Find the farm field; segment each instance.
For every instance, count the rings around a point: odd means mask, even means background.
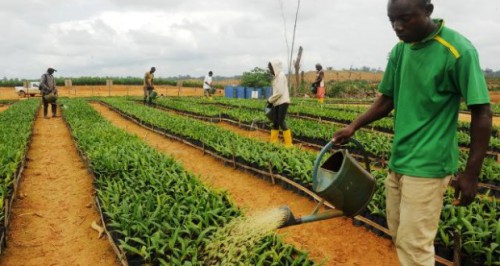
[[[112,87],[102,86],[88,86],[58,87],[58,91],[61,97],[88,97],[121,96],[143,96],[143,90],[142,86],[113,85]],[[156,89],[160,95],[169,96],[203,96],[203,92],[202,88],[191,88],[185,87],[165,86],[157,85]],[[7,87],[0,87],[0,100],[16,100],[20,98],[15,92],[13,88]],[[218,90],[215,96],[223,95],[222,90]]]
[[[302,197],[249,174],[238,171],[226,166],[198,150],[168,139],[141,127],[125,119],[115,112],[110,111],[107,107],[93,103],[93,107],[114,124],[145,139],[153,147],[166,153],[171,154],[182,162],[185,167],[201,177],[202,181],[214,188],[227,190],[232,200],[241,208],[249,213],[270,208],[287,205],[299,215],[307,214],[315,207],[314,203]],[[395,250],[391,245],[389,240],[378,237],[361,227],[354,227],[350,219],[339,218],[300,226],[280,229],[279,233],[284,235],[286,241],[309,252],[312,259],[318,262],[326,258],[326,265],[347,265],[373,263],[377,265],[398,265]],[[331,245],[332,241],[339,245]]]
[[[7,235],[8,247],[0,257],[0,265],[78,265],[118,265],[113,251],[107,240],[98,238],[98,233],[90,227],[91,223],[100,219],[98,214],[93,207],[93,196],[92,178],[87,172],[79,157],[68,129],[60,117],[48,120],[41,119],[42,115],[40,110],[34,125],[32,141],[27,156],[28,160],[18,188],[17,198],[12,207],[12,215],[10,227]]]
[[[116,93],[136,97],[95,97],[114,95],[108,91],[90,90],[90,102],[61,98],[63,118],[41,119],[39,113],[35,118],[25,166],[18,187],[14,186],[15,198],[7,234],[7,247],[0,259],[0,263],[14,264],[19,257],[31,255],[39,258],[41,254],[54,263],[73,263],[93,248],[101,252],[90,264],[113,265],[119,263],[113,252],[126,255],[129,262],[171,263],[178,264],[182,261],[201,262],[206,242],[197,238],[202,234],[210,235],[214,229],[241,215],[250,215],[287,204],[298,216],[310,213],[316,204],[306,193],[299,192],[284,181],[290,180],[309,190],[311,186],[310,169],[318,149],[335,129],[344,121],[324,121],[315,114],[314,102],[304,102],[291,109],[290,123],[296,137],[296,147],[290,150],[269,144],[267,130],[261,113],[256,111],[262,105],[260,101],[216,99],[208,101],[198,97],[158,98],[158,109],[140,105],[142,93],[125,88]],[[339,218],[277,230],[279,236],[266,236],[256,249],[280,254],[278,261],[301,261],[301,266],[313,262],[328,265],[398,265],[395,249],[384,235],[383,214],[384,197],[376,196],[363,215],[354,219]],[[495,235],[473,234],[480,229],[483,233],[500,226],[497,216],[491,214],[500,210],[485,197],[480,196],[472,207],[455,211],[451,204],[451,190],[447,197],[436,245],[450,247],[449,230],[457,225],[449,220],[457,215],[465,238],[464,256],[478,256],[489,261],[499,255],[498,250],[486,248],[497,240]],[[388,155],[386,147],[391,138],[390,124],[365,130],[356,137],[367,143],[379,144],[368,147],[372,161],[373,173],[377,178],[377,195],[384,195],[379,182],[385,176],[384,161]],[[162,216],[163,212],[181,211],[194,202],[184,195],[184,181],[204,198],[211,198],[218,207],[212,211],[213,205],[203,205],[190,211],[187,220],[177,225],[187,232],[177,241],[162,230],[180,222],[170,216]],[[481,181],[484,185],[479,193],[490,193],[495,202],[499,186],[498,163],[493,157],[498,151],[498,140],[492,131],[492,146]],[[89,222],[100,220],[100,208],[109,233],[106,237],[118,247],[118,253],[106,239],[97,239],[97,232],[90,227]],[[332,117],[361,111],[350,105],[326,105],[322,111]],[[277,261],[264,251],[246,259],[250,261]],[[39,105],[30,100],[0,106],[0,114],[21,104]],[[254,169],[268,169],[277,179],[277,185]],[[206,213],[215,214],[197,227],[189,226]],[[64,249],[59,252],[77,253],[55,259],[55,250],[62,245]],[[183,93],[198,96],[201,90],[191,89]],[[128,213],[125,208],[131,208],[136,216],[123,218]],[[35,239],[47,239],[47,245],[40,245]],[[484,243],[484,248],[469,245],[476,242]],[[468,125],[464,122],[458,129],[465,132]],[[94,188],[87,168],[95,177]],[[93,195],[97,196],[98,206],[93,206]],[[176,201],[172,201],[172,195],[183,195]],[[176,193],[170,194],[169,186],[175,187]],[[165,209],[152,202],[164,202]],[[270,165],[268,163],[282,160],[282,164]],[[75,250],[79,246],[91,246],[88,250],[82,248]],[[483,225],[476,225],[477,218],[483,221]],[[52,142],[43,142],[53,134]],[[75,241],[75,246],[61,243]],[[459,140],[466,146],[468,139]],[[466,123],[467,114],[461,114]],[[178,205],[179,209],[165,207]],[[132,226],[146,223],[150,226]],[[165,88],[165,93],[175,90]],[[27,227],[34,232],[20,229]]]
[[[138,107],[137,108],[130,105],[131,104],[125,105],[121,104],[120,101],[112,100],[110,99],[105,101],[110,103],[121,110],[128,110],[126,112],[135,117],[144,117],[139,120],[145,119],[149,115],[139,109],[142,109]],[[488,163],[486,163],[485,168],[485,180],[494,180],[498,180],[498,165],[495,160],[488,159]],[[197,109],[192,104],[197,101],[193,99],[194,100],[185,100],[191,104],[185,105],[192,107],[186,114],[194,112],[192,109]],[[151,109],[151,118],[156,117],[164,117],[167,113],[160,115],[160,112],[154,112]],[[297,171],[297,182],[301,181],[306,182],[305,186],[307,186],[307,182],[311,182],[304,179],[302,175]],[[207,107],[201,107],[200,111],[205,110],[201,112],[208,112],[206,117],[210,117],[209,113],[211,108]],[[236,101],[234,104],[241,107],[242,104],[247,102],[251,105],[249,101]],[[376,204],[370,208],[374,211],[381,206],[379,205],[377,208]],[[479,205],[470,208],[484,208],[480,206],[485,203],[478,203]],[[447,201],[450,205],[452,197],[448,195]],[[216,115],[214,119],[218,120],[220,116],[216,111],[215,113]],[[175,101],[176,103],[183,102],[184,100],[179,98]],[[163,122],[158,121],[154,122],[158,126]],[[174,102],[167,102],[166,105],[171,106]],[[172,124],[174,121],[169,122],[165,121],[166,124]],[[207,102],[208,106],[214,103],[212,102]],[[224,134],[221,132],[215,134],[217,135]],[[217,129],[209,129],[210,132]],[[444,208],[449,210],[451,206]],[[494,217],[495,225],[497,221]],[[163,100],[159,101],[160,105]],[[146,120],[153,121],[148,118]],[[237,123],[243,122],[243,120],[239,120],[241,121]],[[295,175],[293,172],[289,174]],[[192,124],[194,122],[188,122]],[[149,121],[145,123],[150,123]],[[215,112],[211,112],[212,114]],[[240,119],[242,118],[240,115]],[[191,133],[187,133],[188,135]],[[210,142],[206,142],[207,144]],[[498,182],[494,181],[492,182]],[[254,117],[255,119],[255,114]],[[488,182],[490,181],[485,181]],[[485,207],[488,208],[490,207]],[[489,242],[484,242],[487,243]]]

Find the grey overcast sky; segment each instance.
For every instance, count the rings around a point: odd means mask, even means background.
[[[0,78],[37,78],[50,66],[58,69],[57,76],[71,77],[88,76],[142,76],[152,65],[157,67],[157,76],[166,77],[182,75],[201,76],[213,69],[215,75],[230,76],[239,75],[256,67],[266,67],[268,60],[278,58],[285,62],[288,58],[285,34],[290,47],[297,0],[219,0],[205,1],[185,0],[181,1],[159,0],[1,0],[0,8]],[[302,0],[297,25],[294,58],[299,45],[303,47],[302,70],[314,70],[314,64],[320,62],[323,66],[338,69],[367,66],[381,69],[385,67],[387,54],[398,40],[391,28],[386,13],[386,0]],[[435,9],[433,17],[445,19],[446,25],[465,35],[477,47],[482,67],[500,70],[500,0],[434,0]]]

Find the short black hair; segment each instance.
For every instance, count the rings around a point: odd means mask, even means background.
[[[431,4],[431,0],[413,0],[415,3],[416,4],[421,7],[426,7],[427,5]],[[395,2],[398,0],[388,0],[391,2]]]
[[[421,3],[418,4],[422,6],[424,7],[430,4],[431,4],[431,0],[416,0]]]
[[[209,71],[208,74],[213,74],[213,72],[211,71]]]

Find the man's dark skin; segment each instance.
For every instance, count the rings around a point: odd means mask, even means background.
[[[481,171],[483,160],[486,154],[490,137],[492,125],[492,112],[489,104],[469,105],[471,112],[471,121],[470,132],[471,140],[469,156],[467,162],[466,167],[464,172],[458,175],[457,181],[455,187],[455,196],[457,199],[454,204],[462,206],[466,206],[472,203],[477,192],[478,180]],[[407,43],[418,42],[422,40],[436,30],[437,26],[432,20],[430,16],[433,10],[433,5],[424,0],[389,0],[388,7],[388,16],[393,29],[401,40]],[[344,143],[354,134],[356,130],[372,122],[380,119],[388,115],[394,108],[393,98],[385,95],[380,95],[369,109],[369,110],[363,114],[346,127],[334,133],[332,141],[336,143]]]

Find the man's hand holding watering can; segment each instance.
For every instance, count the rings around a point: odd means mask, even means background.
[[[346,127],[337,131],[334,133],[332,138],[331,141],[332,142],[336,144],[343,144],[347,142],[354,134],[356,130],[353,126],[350,125]]]

